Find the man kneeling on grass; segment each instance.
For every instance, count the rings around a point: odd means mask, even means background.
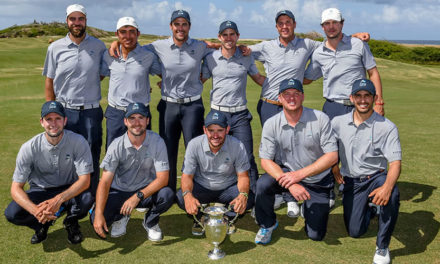
[[[49,101],[42,105],[40,124],[46,131],[37,135],[22,145],[18,154],[11,189],[11,193],[13,200],[4,212],[7,220],[17,225],[24,225],[36,230],[31,239],[32,245],[46,240],[49,227],[59,215],[63,207],[67,214],[63,222],[68,234],[68,241],[73,244],[77,244],[84,240],[79,228],[78,220],[86,216],[93,203],[93,197],[87,189],[90,184],[90,175],[93,171],[92,155],[87,141],[80,135],[64,129],[67,119],[64,108],[59,102]],[[29,182],[30,190],[24,191],[25,182]]]
[[[148,234],[148,239],[152,241],[159,241],[163,239],[162,232],[159,226],[159,216],[171,207],[174,199],[174,192],[167,186],[169,173],[169,168],[166,148],[164,142],[160,136],[147,129],[150,114],[148,108],[142,103],[131,103],[127,108],[124,120],[128,130],[123,136],[117,138],[111,143],[101,166],[103,173],[98,186],[96,198],[96,205],[91,215],[91,221],[97,234],[104,239],[108,230],[108,225],[112,225],[111,237],[118,237],[126,234],[126,227],[132,211],[137,207],[150,209],[144,214],[143,226]]]
[[[210,203],[216,202],[224,204],[233,205],[233,212],[227,212],[226,214],[230,220],[229,225],[228,234],[235,233],[235,227],[231,221],[238,214],[243,214],[245,210],[252,208],[254,199],[253,193],[249,191],[250,181],[248,171],[250,167],[248,156],[244,144],[234,137],[227,135],[230,128],[227,122],[227,117],[221,112],[213,110],[205,117],[204,130],[204,134],[192,139],[189,143],[185,155],[181,185],[181,189],[177,193],[177,200],[179,207],[186,211],[189,215],[196,215],[199,220],[201,219],[200,205]],[[192,235],[203,235],[203,229],[195,220],[192,230]]]

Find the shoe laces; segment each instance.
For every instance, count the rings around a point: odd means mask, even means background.
[[[386,256],[387,252],[387,249],[377,249],[376,252],[376,254],[383,256]]]

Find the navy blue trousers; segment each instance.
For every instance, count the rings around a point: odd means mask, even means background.
[[[229,135],[233,136],[241,141],[244,145],[249,159],[250,165],[249,175],[250,179],[250,189],[255,193],[256,186],[256,182],[258,178],[258,170],[253,152],[253,138],[251,125],[252,115],[248,110],[244,110],[236,113],[222,112],[227,118],[230,128]],[[212,111],[220,112],[216,110],[212,110]]]
[[[90,147],[93,160],[93,167],[94,171],[91,175],[90,185],[89,189],[94,198],[95,197],[97,185],[98,186],[100,171],[99,165],[102,141],[102,128],[103,112],[101,107],[97,108],[84,110],[75,110],[66,108],[65,111],[67,118],[67,123],[65,128],[81,135],[87,140]]]
[[[92,206],[94,201],[90,191],[86,191],[62,204],[67,215],[64,221],[67,222],[74,222],[85,217]],[[43,226],[34,216],[24,209],[13,200],[6,209],[4,213],[7,220],[13,224],[27,226],[32,229],[37,230],[41,229]],[[44,189],[30,187],[26,192],[29,198],[35,205],[52,198],[66,190],[70,186],[62,186],[60,187]]]
[[[169,178],[168,185],[174,192],[176,191],[177,177],[177,163],[179,142],[182,131],[183,133],[185,148],[189,141],[195,137],[203,134],[204,114],[204,108],[202,100],[200,99],[193,102],[183,104],[167,102],[163,100],[160,101],[157,107],[159,114],[159,134],[164,139],[167,149],[169,165]]]
[[[265,122],[271,117],[275,115],[283,110],[283,106],[281,105],[277,105],[271,104],[267,102],[260,100],[259,101],[257,105],[257,111],[260,117],[260,122],[262,127],[263,127]]]
[[[106,121],[106,151],[113,140],[123,135],[127,130],[127,128],[124,123],[125,113],[125,111],[117,109],[109,105],[106,109],[105,113]],[[151,130],[151,115],[150,117],[150,121],[147,127],[147,129]],[[148,105],[147,107],[149,111],[150,110]]]
[[[221,203],[227,205],[239,195],[239,191],[236,183],[230,186],[223,190],[210,190],[205,188],[196,182],[194,182],[192,193],[195,198],[198,199],[201,204],[216,203]],[[185,211],[185,204],[184,199],[182,196],[182,191],[180,188],[179,191],[176,193],[177,203],[180,208]],[[254,205],[255,197],[252,191],[250,191],[246,206],[246,210],[251,209]],[[225,214],[229,217],[235,217],[235,212],[228,212]]]
[[[328,217],[330,209],[329,206],[329,199],[330,191],[333,187],[332,174],[330,173],[319,182],[315,183],[309,183],[299,182],[309,193],[312,199],[304,201],[305,232],[310,239],[318,241],[322,240],[325,236],[327,228]],[[273,177],[266,173],[261,176],[257,182],[256,205],[255,207],[256,219],[259,225],[265,228],[272,227],[276,222],[276,215],[273,206],[275,198],[275,194],[280,194],[284,192],[288,192],[288,190],[280,186],[276,180]]]
[[[329,117],[331,121],[334,117],[346,114],[352,111],[354,107],[355,106],[347,106],[339,103],[328,101],[330,100],[326,100],[323,106],[323,112],[327,114]]]
[[[172,205],[174,201],[174,192],[168,187],[164,187],[154,194],[146,198],[136,206],[142,208],[147,208],[149,209],[146,215],[146,223],[149,228],[159,223],[160,214],[166,212]],[[120,210],[125,201],[130,198],[134,194],[138,191],[130,192],[125,192],[111,188],[108,197],[106,205],[104,211],[104,215],[106,222],[107,226],[110,227],[114,221],[120,220],[123,216],[120,212]],[[95,215],[95,211],[94,209],[90,217],[92,225],[94,220]]]
[[[372,211],[368,205],[369,201],[368,195],[374,190],[384,184],[387,172],[385,171],[364,182],[357,182],[350,178],[344,177],[345,184],[343,190],[343,198],[344,220],[347,231],[351,237],[360,237],[367,231],[370,221]],[[388,248],[394,228],[397,221],[400,203],[400,195],[397,186],[394,186],[388,204],[380,207],[378,230],[376,245],[380,248]]]

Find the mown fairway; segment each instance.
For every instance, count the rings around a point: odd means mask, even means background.
[[[384,87],[386,116],[399,127],[403,151],[403,166],[399,186],[401,197],[400,215],[390,247],[394,263],[439,263],[440,241],[438,233],[440,228],[439,162],[440,136],[440,67],[412,65],[377,59]],[[80,223],[86,239],[81,245],[69,245],[60,220],[50,229],[48,239],[41,244],[31,245],[29,241],[34,231],[27,228],[15,226],[7,222],[4,217],[0,217],[0,263],[75,263],[79,262],[106,263],[204,263],[209,261],[205,254],[213,247],[205,239],[192,237],[190,230],[192,222],[175,204],[161,219],[160,223],[165,236],[164,242],[155,244],[147,240],[145,230],[141,227],[142,214],[135,211],[128,225],[127,236],[115,239],[100,240],[94,233],[87,218]],[[21,144],[43,130],[39,124],[40,108],[44,100],[44,78],[41,74],[49,38],[0,39],[0,156],[0,208],[2,212],[11,200],[9,190],[15,165],[15,158]],[[373,220],[366,235],[359,239],[348,238],[344,227],[340,197],[329,219],[327,236],[321,243],[308,240],[304,232],[304,220],[287,218],[285,205],[277,211],[280,225],[273,235],[271,243],[266,246],[254,245],[254,238],[258,228],[249,214],[237,222],[238,232],[227,238],[221,246],[228,255],[219,263],[371,263],[374,254],[377,219]],[[261,89],[249,79],[248,92],[248,105],[253,114],[254,148],[257,157],[261,128],[255,106]],[[305,106],[322,109],[322,81],[306,87]],[[159,78],[153,77],[151,81],[154,88],[152,96],[153,130],[158,132],[158,115],[155,109],[161,93],[155,84]],[[102,83],[102,105],[105,110],[108,84],[107,77]],[[211,84],[208,80],[204,90],[205,107],[209,107],[209,92]],[[179,167],[184,151],[181,143]],[[145,44],[150,40],[142,39],[140,44]]]

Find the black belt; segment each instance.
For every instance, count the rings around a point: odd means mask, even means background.
[[[382,169],[373,174],[359,177],[354,178],[345,176],[344,179],[345,183],[346,182],[360,183],[365,182],[375,177],[385,171],[385,170]]]

